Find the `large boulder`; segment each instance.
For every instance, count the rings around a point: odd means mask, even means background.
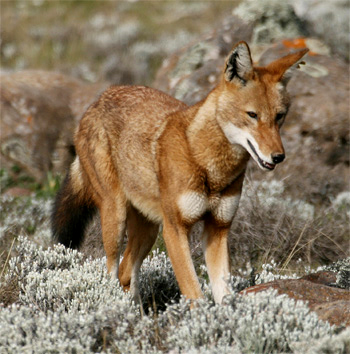
[[[250,45],[253,57],[256,60],[271,42],[284,38],[303,36],[307,34],[296,15],[292,7],[288,2],[276,0],[268,0],[258,3],[253,0],[245,0],[225,20],[222,25],[198,41],[180,49],[164,61],[156,76],[154,86],[189,104],[193,104],[205,97],[210,90],[216,85],[224,65],[224,61],[229,52],[238,41],[247,41]]]
[[[334,52],[340,55],[349,62],[350,46],[350,39],[349,35],[350,27],[350,21],[349,0],[343,0],[321,1],[319,0],[293,0],[291,3],[295,11],[295,12],[302,21],[309,34],[320,38],[330,46]]]
[[[349,81],[349,68],[346,61],[334,53],[333,48],[328,46],[321,38],[307,37],[309,32],[301,20],[297,17],[290,3],[273,0],[269,0],[259,4],[255,1],[248,0],[243,2],[223,24],[209,35],[175,53],[164,62],[156,77],[154,86],[191,105],[204,98],[218,83],[225,58],[233,46],[240,40],[246,40],[250,45],[254,61],[259,65],[263,65],[292,51],[307,47],[311,52],[305,57],[306,65],[304,71],[297,71],[288,86],[292,102],[282,135],[286,150],[287,159],[272,174],[264,174],[252,162],[248,170],[254,179],[284,179],[288,176],[286,182],[287,192],[298,199],[303,194],[303,199],[314,204],[328,203],[341,192],[348,189],[349,171],[349,125],[348,112],[350,92]]]
[[[288,89],[292,102],[282,134],[286,149],[287,160],[277,170],[272,178],[281,178],[288,175],[288,185],[291,193],[304,194],[311,203],[319,203],[329,201],[329,197],[347,189],[347,182],[349,178],[349,115],[348,111],[350,92],[349,78],[349,65],[337,56],[323,55],[325,46],[321,42],[311,39],[299,38],[294,40],[283,40],[267,47],[265,51],[260,58],[259,63],[263,65],[287,53],[290,49],[306,46],[310,47],[310,54],[305,58],[306,64],[301,70],[297,70],[288,85]]]
[[[349,289],[343,289],[334,287],[336,280],[336,273],[327,271],[323,271],[316,273],[307,275],[299,279],[289,279],[277,280],[270,282],[257,285],[247,288],[241,292],[242,294],[257,293],[272,288],[277,290],[278,294],[285,294],[294,299],[306,302],[311,310],[317,313],[318,317],[322,320],[327,321],[331,324],[339,326],[343,325],[350,326],[350,293]]]
[[[43,181],[47,176],[48,171],[64,172],[74,156],[73,134],[79,120],[86,109],[98,96],[101,91],[106,88],[108,84],[99,84],[89,85],[68,76],[59,73],[44,71],[23,71],[14,73],[1,73],[1,95],[0,99],[1,125],[0,137],[1,141],[1,165],[10,171],[16,165],[38,181]]]
[[[253,30],[253,24],[246,24],[241,18],[234,16],[230,16],[224,21],[223,25],[204,37],[200,41],[193,42],[177,51],[163,62],[163,64],[157,73],[153,86],[158,89],[164,91],[178,99],[183,101],[188,104],[193,104],[204,98],[209,91],[215,87],[218,82],[225,58],[235,43],[241,40],[249,41],[252,36]]]

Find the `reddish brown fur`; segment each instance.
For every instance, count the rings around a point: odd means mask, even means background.
[[[108,271],[119,278],[122,285],[137,297],[137,278],[139,267],[151,248],[157,236],[157,224],[163,222],[163,236],[182,293],[190,299],[202,297],[200,286],[191,260],[188,234],[193,224],[202,219],[204,223],[203,245],[209,274],[212,284],[215,300],[219,302],[228,290],[225,282],[229,274],[229,258],[227,246],[228,232],[239,201],[246,167],[249,158],[247,140],[251,139],[258,153],[266,160],[284,152],[279,133],[279,129],[283,122],[277,122],[275,116],[280,110],[286,111],[288,103],[285,87],[278,83],[287,69],[304,55],[299,53],[281,59],[264,68],[253,68],[248,47],[241,41],[234,49],[226,63],[226,69],[221,82],[204,100],[191,107],[161,92],[146,87],[134,86],[111,87],[88,110],[82,119],[75,137],[75,145],[79,159],[73,164],[70,172],[72,192],[77,198],[87,192],[100,211],[104,246],[106,252]],[[119,268],[120,247],[127,228],[129,239],[122,263]],[[260,117],[253,119],[246,114],[255,109]],[[63,206],[58,204],[57,211],[63,210]],[[273,166],[271,161],[266,166]]]

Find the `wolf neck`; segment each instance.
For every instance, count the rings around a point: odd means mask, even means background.
[[[239,145],[233,145],[229,143],[218,123],[216,118],[217,112],[217,93],[214,89],[200,105],[186,131],[188,141],[190,149],[195,160],[200,166],[206,170],[209,180],[214,184],[227,184],[231,182],[243,172],[249,159],[249,155],[244,148]]]

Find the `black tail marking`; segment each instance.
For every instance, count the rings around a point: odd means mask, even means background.
[[[55,200],[51,217],[52,232],[53,238],[56,242],[60,243],[70,248],[75,249],[79,248],[84,238],[84,232],[88,224],[97,210],[96,207],[91,198],[86,191],[73,192],[70,173],[68,173],[60,190],[57,195]]]

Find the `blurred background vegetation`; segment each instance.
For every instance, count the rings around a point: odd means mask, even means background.
[[[35,69],[55,71],[90,83],[105,82],[116,84],[135,84],[152,85],[156,73],[165,58],[180,48],[210,32],[226,18],[240,1],[110,1],[88,0],[0,0],[1,27],[0,35],[1,73]],[[2,192],[14,186],[24,187],[44,195],[52,196],[59,187],[60,177],[49,172],[46,181],[42,183],[27,175],[17,163],[10,167],[0,166],[0,179]]]
[[[63,1],[23,0],[1,0],[1,54],[3,70],[40,69],[54,70],[93,82],[104,80],[115,83],[133,84],[137,83],[150,84],[163,59],[170,53],[211,30],[229,14],[240,1],[127,1],[67,0]],[[119,62],[118,69],[114,67]],[[137,72],[137,76],[131,73]]]

